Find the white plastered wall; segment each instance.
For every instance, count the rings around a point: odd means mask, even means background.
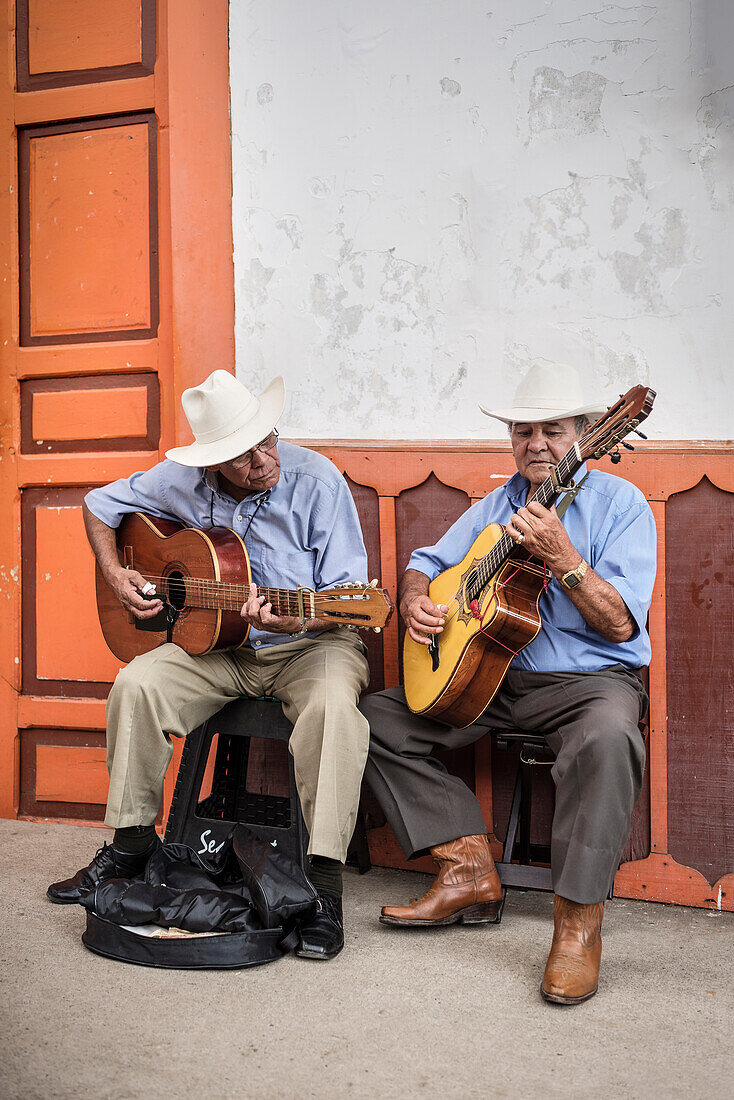
[[[290,395],[281,427],[291,437],[426,439],[503,437],[504,427],[479,413],[476,404],[508,405],[521,374],[537,359],[570,361],[582,370],[588,394],[609,401],[639,381],[659,391],[648,434],[657,439],[725,439],[734,435],[730,358],[734,340],[734,8],[729,0],[665,0],[640,4],[556,0],[231,0],[230,27],[237,375],[256,391],[282,372]]]

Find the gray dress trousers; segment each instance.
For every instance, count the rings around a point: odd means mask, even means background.
[[[453,749],[475,742],[491,728],[512,729],[543,734],[556,759],[551,771],[557,789],[551,841],[551,857],[554,892],[574,902],[591,905],[604,899],[610,888],[629,832],[631,815],[642,785],[646,749],[638,724],[646,716],[648,700],[638,671],[616,665],[594,673],[509,671],[495,699],[476,723],[462,731],[408,711],[403,688],[393,688],[364,697],[359,707],[370,723],[371,739],[365,775],[408,859],[419,856],[431,848],[463,836],[487,832],[475,794],[431,754],[438,749]]]

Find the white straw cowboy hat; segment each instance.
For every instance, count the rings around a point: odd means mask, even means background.
[[[184,466],[197,467],[210,466],[229,461],[243,454],[258,444],[271,433],[283,411],[285,400],[284,378],[277,376],[258,397],[227,371],[220,369],[215,371],[200,385],[183,391],[182,405],[196,441],[188,446],[174,448],[166,452],[166,457]]]
[[[581,415],[588,415],[593,419],[607,408],[602,402],[584,403],[580,376],[574,367],[561,363],[537,363],[528,372],[517,387],[512,408],[491,409],[479,404],[481,411],[487,415],[508,424],[515,422],[543,422]]]

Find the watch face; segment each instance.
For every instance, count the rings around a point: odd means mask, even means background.
[[[580,584],[581,578],[577,574],[572,572],[571,574],[563,578],[563,584],[569,589],[574,588]]]

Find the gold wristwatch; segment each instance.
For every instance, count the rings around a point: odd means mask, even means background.
[[[578,586],[583,579],[588,569],[588,564],[583,558],[577,567],[561,576],[560,582],[566,589],[570,590]]]

